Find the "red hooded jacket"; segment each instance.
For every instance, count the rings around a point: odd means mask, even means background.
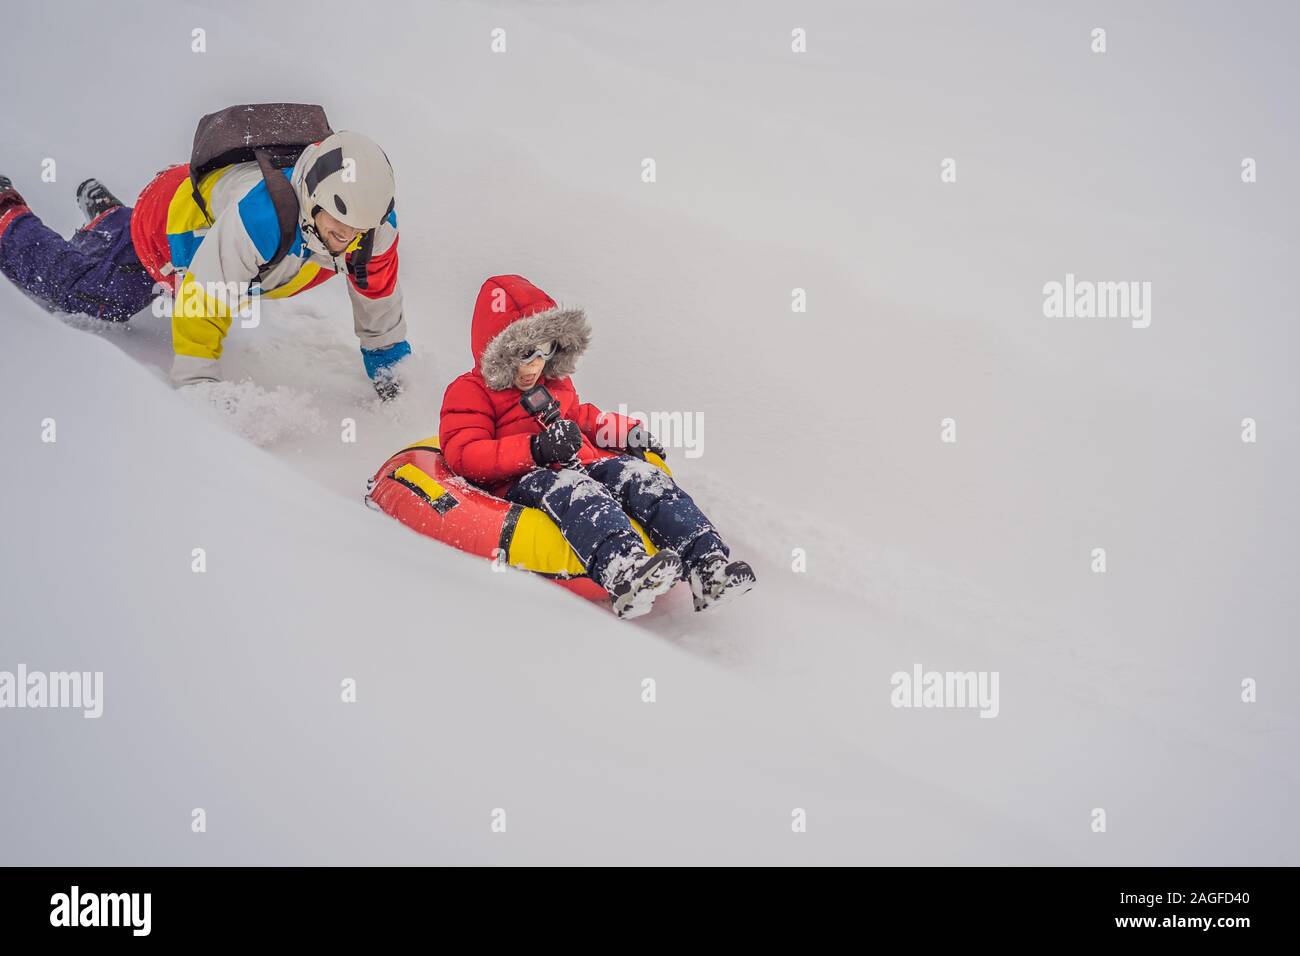
[[[582,310],[560,308],[548,295],[520,275],[489,277],[480,290],[472,318],[471,345],[476,367],[454,380],[446,389],[441,410],[439,440],[445,459],[451,470],[501,496],[521,475],[537,467],[531,453],[530,439],[543,427],[518,404],[523,392],[512,384],[522,357],[548,342],[556,342],[557,351],[543,369],[543,383],[560,404],[560,415],[576,422],[584,437],[577,458],[586,464],[621,453],[596,446],[601,438],[608,444],[624,440],[633,420],[580,402],[570,376],[590,340],[590,326]]]

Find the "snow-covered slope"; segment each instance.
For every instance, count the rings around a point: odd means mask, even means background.
[[[1267,94],[1243,103],[1213,88],[1219,72],[1262,90],[1296,79],[1276,48],[1295,17],[1205,47],[1195,15],[1101,9],[1114,45],[1105,58],[1087,54],[1088,20],[1015,10],[753,4],[744,22],[698,5],[410,4],[358,21],[354,5],[322,3],[310,21],[250,4],[139,6],[97,36],[67,35],[37,7],[13,12],[24,43],[5,62],[6,79],[35,73],[53,55],[83,64],[109,46],[123,89],[168,88],[167,111],[143,102],[93,110],[75,70],[6,106],[0,162],[51,226],[72,229],[74,184],[92,173],[130,196],[162,165],[184,159],[195,116],[233,101],[322,100],[335,123],[379,137],[398,170],[403,280],[416,355],[406,395],[381,408],[363,377],[341,287],[266,306],[261,327],[233,332],[226,360],[233,420],[169,390],[167,323],[146,314],[121,327],[54,319],[0,284],[0,420],[5,447],[0,666],[105,671],[105,713],[0,711],[0,760],[26,782],[0,796],[6,862],[1296,862],[1296,621],[1294,328],[1286,308],[1296,186],[1278,176],[1245,189],[1235,177],[1241,155],[1286,156],[1298,137]],[[761,588],[735,605],[698,616],[679,592],[630,625],[547,584],[447,550],[361,507],[364,480],[393,450],[434,431],[442,387],[469,364],[468,313],[483,277],[518,271],[591,315],[598,334],[576,382],[597,404],[701,414],[705,454],[673,465],[760,576]],[[1041,287],[1065,274],[1154,283],[1153,325],[1043,319]],[[890,676],[914,666],[1000,673],[1000,714],[892,708]],[[346,80],[331,84],[312,53],[335,44],[347,23]],[[788,53],[792,27],[809,29],[809,54]],[[959,157],[958,183],[938,183],[942,157]],[[1238,440],[1244,416],[1262,423],[1257,445]],[[939,421],[957,419],[959,442],[940,444]],[[1096,546],[1109,549],[1108,574],[1088,570]],[[507,29],[508,53],[489,53],[492,28]],[[208,833],[190,833],[191,808],[208,811]],[[1259,680],[1259,703],[1240,703],[1245,677]],[[208,30],[208,53],[190,52],[192,28]],[[790,833],[792,809],[808,810],[808,833]],[[39,182],[44,157],[59,161],[57,183]],[[657,159],[658,182],[640,182],[642,158]],[[792,288],[807,289],[808,312],[790,312]],[[359,682],[355,705],[338,700],[344,678]],[[1107,809],[1107,833],[1090,832],[1094,807]],[[190,572],[195,547],[207,549],[207,573]],[[40,441],[43,419],[57,420],[58,442]],[[342,419],[356,419],[357,442],[340,441]],[[509,817],[505,835],[489,830],[496,807]]]

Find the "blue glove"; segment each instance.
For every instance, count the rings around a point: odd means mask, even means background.
[[[385,348],[373,350],[361,349],[364,365],[379,397],[384,401],[388,401],[400,394],[401,385],[395,374],[393,367],[404,358],[411,354],[411,348],[405,339]]]

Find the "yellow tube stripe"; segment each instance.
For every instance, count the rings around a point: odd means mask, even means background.
[[[508,563],[513,566],[553,576],[574,577],[587,575],[586,569],[553,520],[544,512],[536,508],[527,507],[522,510],[509,546]],[[649,555],[657,550],[640,524],[632,519],[631,524],[641,537]]]
[[[552,575],[579,576],[586,574],[584,566],[562,535],[558,526],[541,510],[534,508],[523,508],[509,546],[508,563],[513,566]]]
[[[644,459],[662,470],[671,478],[672,472],[665,460],[653,452],[646,450]]]
[[[419,488],[428,496],[432,502],[446,493],[446,489],[439,483],[422,470],[408,463],[398,468],[395,473],[396,477],[400,478]]]

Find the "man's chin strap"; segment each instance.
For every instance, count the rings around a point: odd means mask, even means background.
[[[316,241],[313,251],[326,255],[331,255],[327,244],[315,225],[315,216],[322,208],[318,205],[314,205],[308,215],[300,220],[300,227],[305,239],[312,236]],[[336,261],[335,266],[335,273],[339,271]],[[309,246],[314,245],[308,241]]]
[[[338,256],[330,252],[328,245],[315,226],[314,221],[306,220],[299,223],[305,237],[310,236],[314,237],[318,246],[313,251],[330,257],[334,266],[334,273],[346,272],[346,266],[340,263]]]
[[[361,232],[357,250],[354,254],[353,273],[360,288],[366,288],[366,268],[370,258],[377,227]],[[348,271],[345,259],[341,264],[339,257],[346,255],[347,248],[337,254],[330,252],[328,245],[315,226],[314,217],[321,207],[315,206],[307,219],[300,221],[300,227],[304,235],[314,236],[319,244],[319,251],[332,258],[335,274]],[[391,211],[394,203],[390,202],[389,211]]]

